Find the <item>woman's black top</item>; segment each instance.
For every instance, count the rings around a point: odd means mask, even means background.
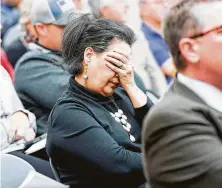
[[[91,188],[135,188],[145,183],[141,162],[141,127],[142,121],[152,104],[149,98],[147,104],[140,108],[134,109],[129,97],[123,89],[117,88],[114,94],[109,97],[105,97],[91,91],[77,83],[73,77],[70,78],[70,86],[66,92],[61,96],[51,113],[49,120],[49,128],[46,149],[58,172],[61,182],[72,187]],[[137,140],[133,143],[129,138],[128,132],[123,128],[121,123],[116,121],[110,112],[114,113],[118,111],[119,107],[127,117],[128,121],[132,126],[131,133]]]

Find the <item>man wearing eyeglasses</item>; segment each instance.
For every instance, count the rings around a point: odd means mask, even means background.
[[[144,169],[146,175],[153,188],[222,188],[222,18],[222,0],[184,0],[176,6],[172,8],[164,22],[164,35],[165,39],[168,44],[178,71],[177,77],[174,81],[169,90],[160,102],[152,109],[144,122],[143,137]]]

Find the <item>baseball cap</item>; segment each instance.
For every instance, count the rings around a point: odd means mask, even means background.
[[[60,25],[65,26],[68,22],[70,18],[71,14],[73,17],[73,15],[76,11],[75,6],[72,0],[34,0],[32,5],[31,16],[31,23],[34,25],[38,23],[51,24]]]

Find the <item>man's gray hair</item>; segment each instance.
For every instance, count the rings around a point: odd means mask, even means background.
[[[203,28],[202,29],[203,25],[199,22],[201,21],[197,18],[196,14],[193,14],[192,9],[197,5],[203,3],[209,3],[217,1],[222,1],[220,0],[184,0],[172,8],[166,17],[163,23],[163,29],[164,37],[169,47],[171,53],[173,57],[177,70],[183,70],[186,66],[184,59],[180,51],[179,47],[179,43],[182,38],[192,36],[196,34],[201,32]]]
[[[113,0],[88,0],[88,4],[92,14],[97,18],[100,18],[101,17],[100,8],[104,6],[109,6],[110,4]]]
[[[21,29],[20,36],[20,40],[24,43],[26,42],[25,39],[27,35],[26,25],[30,20],[31,12],[32,4],[34,0],[23,0],[21,1],[20,10],[20,15],[19,22]]]

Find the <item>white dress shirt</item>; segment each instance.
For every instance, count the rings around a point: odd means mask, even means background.
[[[177,77],[178,81],[183,84],[201,98],[207,105],[216,110],[220,112],[222,112],[222,90],[219,89],[212,85],[202,81],[194,79],[191,78],[179,73]]]

